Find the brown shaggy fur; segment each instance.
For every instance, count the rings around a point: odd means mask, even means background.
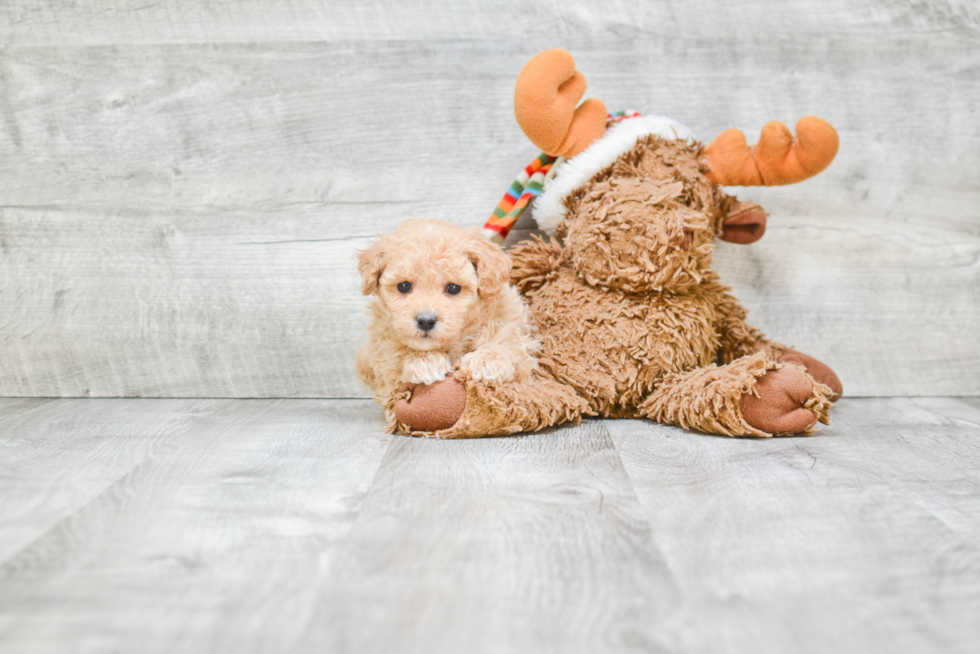
[[[522,243],[512,250],[512,280],[526,297],[543,344],[539,359],[543,372],[573,389],[589,403],[589,413],[613,417],[642,417],[711,433],[742,436],[773,436],[747,423],[739,407],[742,394],[755,394],[757,379],[784,366],[776,358],[785,349],[745,323],[745,311],[711,268],[714,240],[737,201],[710,183],[698,162],[701,147],[648,135],[566,199],[567,217],[549,243],[538,239]],[[813,390],[803,402],[815,421],[828,421],[830,389],[806,376]],[[814,431],[811,423],[802,432]]]
[[[390,397],[385,407],[385,415],[395,426],[396,431],[408,435],[441,438],[470,438],[486,436],[498,436],[537,431],[551,426],[569,422],[579,422],[582,414],[587,411],[586,402],[571,388],[535,371],[530,378],[521,382],[500,383],[476,381],[472,379],[465,379],[466,403],[463,414],[450,428],[434,431],[421,431],[396,420],[396,406],[398,402],[410,397],[411,391]]]

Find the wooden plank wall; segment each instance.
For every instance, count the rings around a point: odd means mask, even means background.
[[[594,94],[612,106],[672,116],[709,140],[728,127],[741,127],[753,139],[765,122],[818,114],[838,126],[841,154],[823,175],[795,187],[745,190],[740,196],[760,201],[771,213],[769,234],[754,246],[719,245],[716,265],[750,309],[753,324],[835,366],[849,395],[980,395],[980,27],[980,8],[968,0],[788,0],[766,3],[589,1],[554,3],[272,0],[233,3],[193,0],[157,4],[10,0],[0,13],[0,396],[364,397],[350,369],[366,323],[352,254],[372,236],[411,216],[439,216],[463,225],[481,224],[511,179],[536,153],[512,118],[512,82],[524,61],[539,50],[560,45],[574,52]]]

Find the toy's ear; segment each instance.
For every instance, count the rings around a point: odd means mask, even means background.
[[[387,250],[391,240],[391,235],[383,235],[373,242],[365,249],[358,252],[358,270],[362,278],[362,294],[368,295],[374,292],[377,288],[380,276],[383,271]]]
[[[726,241],[739,244],[748,244],[759,240],[765,232],[767,219],[765,211],[758,204],[747,202],[741,202],[734,205],[722,222],[722,231],[719,238]]]
[[[470,260],[476,268],[478,279],[478,292],[485,297],[492,297],[501,292],[508,282],[512,264],[510,259],[502,249],[479,231],[477,229],[469,230],[470,242],[467,253]]]

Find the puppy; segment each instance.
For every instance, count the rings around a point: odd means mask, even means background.
[[[498,382],[523,381],[538,366],[534,355],[540,347],[532,334],[526,306],[516,289],[509,285],[510,258],[476,228],[467,230],[437,219],[417,219],[404,222],[395,233],[382,235],[366,249],[358,253],[358,268],[363,280],[362,293],[374,296],[369,308],[369,342],[356,351],[356,373],[382,403],[407,384],[432,384],[452,373],[455,378]]]

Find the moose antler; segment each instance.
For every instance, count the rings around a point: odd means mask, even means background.
[[[806,116],[796,123],[796,140],[787,127],[779,122],[770,122],[763,128],[758,143],[751,148],[747,145],[744,134],[740,130],[730,129],[719,135],[705,150],[702,158],[710,170],[708,177],[715,184],[726,186],[768,186],[792,184],[816,175],[829,165],[837,153],[839,141],[836,131],[829,123],[815,116]]]
[[[549,155],[571,157],[581,152],[605,132],[607,111],[603,102],[596,99],[589,99],[576,109],[576,105],[583,95],[587,85],[584,75],[575,69],[574,57],[564,49],[551,49],[538,54],[527,63],[518,76],[515,88],[514,108],[517,121],[529,139]]]

